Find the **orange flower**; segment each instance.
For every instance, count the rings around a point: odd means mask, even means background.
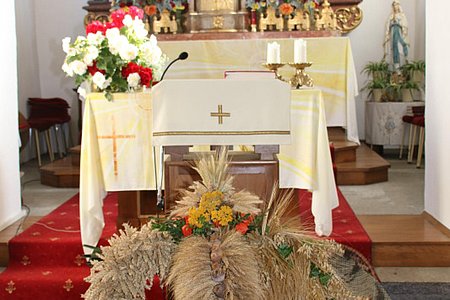
[[[157,9],[156,5],[148,5],[150,6],[145,6],[144,9],[145,13],[149,16],[153,16],[154,15],[157,13]]]
[[[284,3],[279,6],[279,10],[281,14],[286,16],[292,14],[294,10],[293,6],[288,3]]]
[[[243,222],[238,224],[237,224],[235,228],[235,230],[239,232],[243,235],[248,231],[248,224],[247,224]]]

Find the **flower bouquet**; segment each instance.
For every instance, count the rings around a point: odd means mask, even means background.
[[[228,161],[226,149],[215,156],[203,156],[194,168],[202,178],[202,182],[194,182],[183,194],[168,219],[153,219],[139,230],[126,225],[124,230],[110,239],[110,246],[102,247],[97,260],[92,260],[91,275],[85,279],[91,284],[84,297],[88,299],[145,299],[145,289],[150,289],[155,275],[159,276],[162,287],[167,287],[171,292],[173,299],[317,299],[390,299],[366,268],[370,270],[367,264],[357,262],[346,247],[329,240],[316,238],[301,225],[298,215],[293,216],[289,211],[292,192],[280,193],[274,188],[271,198],[264,202],[256,196],[246,191],[235,191],[232,184],[234,178],[227,173]]]
[[[167,58],[158,46],[155,35],[148,38],[148,33],[142,20],[144,14],[142,9],[132,6],[118,9],[112,13],[110,17],[111,21],[105,24],[98,21],[94,21],[86,27],[86,37],[79,35],[72,45],[69,37],[63,39],[63,49],[67,56],[61,69],[70,77],[75,77],[76,85],[79,86],[78,91],[81,97],[85,97],[93,83],[99,92],[104,92],[108,100],[112,100],[112,93],[137,91],[145,87],[151,87],[152,83],[160,77],[163,66],[167,62]]]

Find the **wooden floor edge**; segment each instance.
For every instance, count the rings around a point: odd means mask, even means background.
[[[445,235],[450,238],[450,229],[441,223],[430,214],[428,212],[424,211],[422,214],[426,220],[430,222],[435,227],[439,230]]]

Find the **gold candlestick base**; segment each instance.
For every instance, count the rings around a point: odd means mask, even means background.
[[[290,82],[291,86],[297,89],[304,86],[309,87],[313,87],[313,81],[311,77],[305,72],[305,68],[309,67],[313,64],[311,63],[289,63],[288,65],[296,69],[296,71],[289,82]]]
[[[282,63],[267,63],[263,64],[263,66],[271,71],[274,71],[276,78],[282,81],[287,81],[283,79],[281,75],[278,74],[278,69],[284,66],[286,64]]]

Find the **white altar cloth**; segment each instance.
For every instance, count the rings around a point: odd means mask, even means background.
[[[80,168],[80,223],[82,243],[95,246],[100,237],[104,224],[102,209],[102,203],[107,191],[138,190],[155,190],[151,143],[152,107],[151,95],[147,93],[138,94],[116,94],[112,102],[107,101],[102,94],[91,94],[87,97],[84,113]],[[280,165],[280,187],[285,188],[291,187],[311,190],[313,194],[312,212],[314,217],[315,227],[317,235],[329,235],[332,231],[332,221],[331,210],[339,205],[331,162],[322,93],[316,89],[291,90],[291,125],[292,145],[281,145],[279,157]],[[90,253],[90,249],[85,248],[85,252]]]
[[[153,144],[158,146],[187,145],[234,145],[238,144],[257,145],[278,145],[291,143],[290,130],[290,108],[291,90],[289,84],[273,79],[257,79],[235,80],[212,79],[206,80],[193,79],[189,80],[165,80],[153,88],[151,93],[153,101]]]

